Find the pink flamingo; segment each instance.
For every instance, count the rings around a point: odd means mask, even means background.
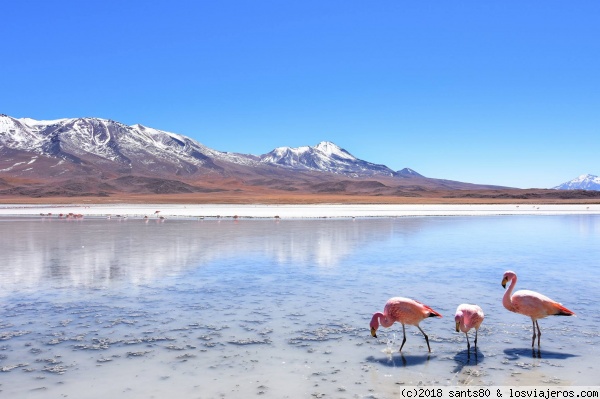
[[[380,324],[384,327],[391,327],[396,321],[402,324],[403,332],[403,340],[399,350],[401,351],[406,341],[405,324],[416,326],[424,336],[430,353],[431,351],[428,337],[419,325],[422,320],[429,317],[442,317],[440,314],[429,307],[417,301],[408,298],[398,297],[393,297],[386,302],[383,313],[377,312],[374,314],[370,323],[371,333],[373,337],[377,338],[376,332]]]
[[[502,285],[505,289],[507,282],[511,282],[509,287],[505,292],[502,303],[507,310],[527,316],[531,318],[533,325],[532,349],[534,346],[536,335],[536,328],[537,326],[538,350],[540,346],[541,333],[538,322],[538,319],[546,317],[550,315],[569,316],[576,314],[559,303],[539,293],[528,290],[519,290],[513,294],[512,292],[517,282],[517,276],[515,272],[511,271],[506,271],[503,276]]]
[[[457,308],[455,315],[456,328],[456,332],[461,331],[465,333],[467,340],[467,344],[468,352],[470,349],[470,344],[467,332],[473,328],[475,329],[475,352],[477,352],[477,342],[478,330],[484,319],[484,314],[482,310],[478,305],[466,304],[460,304]]]

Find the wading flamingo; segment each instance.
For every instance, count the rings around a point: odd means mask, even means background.
[[[482,310],[478,305],[468,304],[462,304],[458,306],[455,314],[456,332],[462,331],[466,334],[468,352],[470,349],[470,344],[468,336],[468,331],[473,328],[475,329],[475,352],[477,352],[477,337],[479,328],[484,319],[484,314]]]
[[[515,272],[511,271],[505,271],[501,285],[505,288],[508,281],[511,284],[505,293],[502,302],[504,307],[510,311],[528,316],[531,318],[533,325],[532,349],[534,346],[536,335],[536,328],[537,326],[538,350],[540,346],[541,333],[538,322],[538,319],[551,315],[570,316],[576,314],[559,303],[539,293],[528,290],[520,290],[512,294],[513,290],[517,282],[517,276]]]
[[[374,314],[370,323],[371,333],[372,337],[377,337],[376,332],[380,325],[387,328],[392,326],[394,322],[398,322],[402,324],[403,332],[403,340],[399,350],[401,351],[406,341],[405,324],[416,326],[424,336],[430,353],[431,351],[428,337],[419,325],[422,320],[429,317],[442,317],[440,314],[429,307],[417,301],[411,299],[400,297],[393,297],[386,302],[383,313],[377,312]]]

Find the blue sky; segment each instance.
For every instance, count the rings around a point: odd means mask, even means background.
[[[0,114],[38,119],[91,116],[144,125],[189,136],[214,149],[262,155],[278,146],[314,145],[323,140],[333,141],[359,158],[386,165],[395,170],[409,167],[428,177],[520,187],[551,187],[584,173],[600,174],[600,1],[533,1],[297,1],[26,1],[4,2],[0,18]]]

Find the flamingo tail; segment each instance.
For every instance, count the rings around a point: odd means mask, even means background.
[[[562,316],[571,316],[575,315],[575,313],[567,308],[563,306],[560,304],[556,304],[557,313],[555,313],[555,315]]]
[[[442,315],[431,308],[426,306],[426,307],[430,313],[428,317],[442,317]]]

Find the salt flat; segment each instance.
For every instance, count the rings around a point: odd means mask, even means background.
[[[187,218],[194,217],[217,218],[351,218],[426,216],[528,215],[581,214],[589,215],[600,214],[600,204],[474,204],[427,204],[417,205],[395,204],[329,204],[307,205],[241,204],[128,204],[117,204],[55,205],[34,205],[12,204],[0,205],[0,216],[40,216],[65,217],[70,214],[92,217],[106,217],[161,218]]]

